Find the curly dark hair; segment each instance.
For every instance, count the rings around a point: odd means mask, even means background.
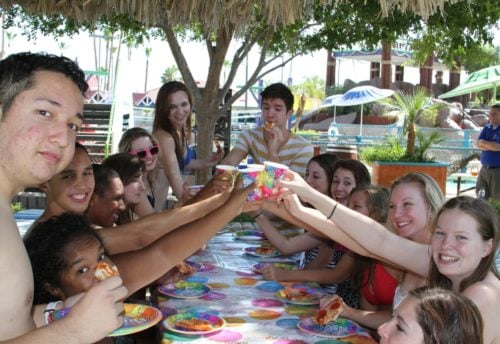
[[[3,113],[7,112],[16,97],[22,92],[32,87],[34,83],[34,73],[38,71],[49,71],[62,73],[74,82],[83,95],[88,90],[88,86],[85,80],[85,74],[75,62],[66,57],[43,53],[35,53],[24,52],[13,54],[0,61],[0,103]]]
[[[34,304],[46,303],[58,300],[58,297],[51,294],[47,287],[49,285],[56,288],[61,288],[60,281],[63,271],[67,268],[64,255],[66,246],[83,239],[94,238],[102,244],[102,240],[82,215],[67,213],[61,215],[51,218],[44,222],[39,223],[24,237],[24,243],[31,262],[34,278]]]

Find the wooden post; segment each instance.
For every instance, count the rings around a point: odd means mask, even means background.
[[[461,69],[461,63],[460,59],[456,58],[454,67],[450,70],[449,77],[449,90],[451,90],[455,88],[460,85]],[[465,107],[467,103],[469,98],[469,95],[462,95],[464,96],[452,97],[454,98],[449,98],[448,101],[455,101],[460,102]],[[473,96],[475,95],[474,93]]]
[[[383,40],[382,43],[381,67],[381,75],[380,88],[386,89],[390,89],[391,84],[392,64],[392,47],[390,42]]]
[[[326,88],[333,87],[335,86],[336,62],[334,55],[333,57],[333,52],[330,50],[328,50],[327,54],[327,61],[326,78],[326,82],[325,84]]]

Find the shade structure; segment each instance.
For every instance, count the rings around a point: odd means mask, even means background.
[[[340,97],[333,98],[331,101],[331,105],[336,106],[350,106],[361,105],[360,126],[360,136],[362,136],[363,110],[363,104],[374,102],[390,96],[395,92],[389,89],[380,89],[376,87],[370,86],[359,86],[349,90]]]
[[[500,84],[500,65],[488,67],[472,73],[469,75],[465,82],[454,89],[448,92],[442,94],[437,97],[439,98],[448,98],[481,91],[489,89],[493,89],[494,98],[496,101],[496,89]]]

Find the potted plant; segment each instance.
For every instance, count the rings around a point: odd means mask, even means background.
[[[365,148],[361,151],[361,158],[372,165],[372,183],[389,187],[395,178],[410,172],[422,172],[430,175],[438,182],[444,193],[446,188],[447,164],[438,163],[426,154],[431,145],[443,142],[444,138],[436,131],[426,135],[418,131],[416,123],[420,116],[436,111],[440,104],[432,104],[428,91],[421,87],[416,87],[412,93],[396,92],[393,97],[381,100],[389,109],[398,111],[400,115],[404,116],[402,130],[400,137],[388,137],[382,145]]]

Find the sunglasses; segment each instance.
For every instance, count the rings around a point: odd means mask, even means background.
[[[148,154],[152,156],[157,155],[159,152],[159,146],[156,144],[149,147],[150,148],[134,150],[129,151],[129,153],[142,159],[146,158]]]

